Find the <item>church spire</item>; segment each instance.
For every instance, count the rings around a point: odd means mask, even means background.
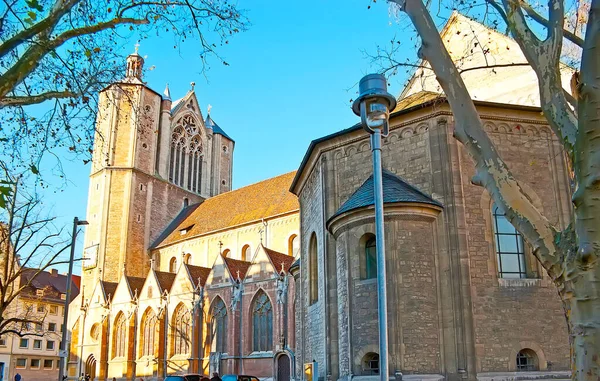
[[[138,53],[139,47],[140,46],[139,41],[135,44],[135,51],[127,57],[126,79],[137,79],[141,81],[142,77],[142,72],[144,60]]]
[[[167,82],[163,95],[164,95],[163,98],[165,100],[171,100],[171,96],[169,86]]]

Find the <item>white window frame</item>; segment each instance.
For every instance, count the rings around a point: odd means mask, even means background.
[[[35,350],[42,350],[43,346],[43,341],[40,339],[34,339],[32,349]],[[40,344],[39,348],[36,348],[35,345],[36,342],[39,342]]]
[[[27,358],[17,358],[16,361],[15,368],[18,369],[26,369],[27,367]],[[19,360],[23,360],[25,363],[25,365],[21,366],[19,364]]]
[[[28,348],[29,344],[29,339],[27,338],[21,338],[19,342],[19,348],[26,349]],[[22,341],[24,340],[26,341],[26,345],[24,346],[22,346]]]

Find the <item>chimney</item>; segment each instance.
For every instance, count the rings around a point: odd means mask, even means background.
[[[51,272],[51,276],[53,277],[57,277],[58,275],[58,270],[56,269],[51,269],[50,272]]]

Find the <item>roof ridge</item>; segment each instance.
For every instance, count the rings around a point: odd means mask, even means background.
[[[233,189],[229,191],[221,193],[217,195],[211,197],[205,200],[206,201],[213,199],[219,198],[232,193],[238,191],[260,184],[264,182],[271,181],[290,174],[295,172],[298,170],[293,170],[288,172],[272,177],[252,183],[239,188]]]

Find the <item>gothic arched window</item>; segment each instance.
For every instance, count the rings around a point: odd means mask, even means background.
[[[190,113],[177,120],[171,138],[171,145],[169,173],[169,180],[179,186],[197,193],[201,193],[202,155],[202,141],[199,128],[195,118]]]
[[[127,325],[127,320],[125,315],[120,311],[115,320],[114,326],[113,343],[113,357],[126,357]]]
[[[494,204],[492,207],[493,212],[495,236],[495,243],[497,255],[499,277],[504,278],[527,278],[526,271],[524,247],[522,236],[508,220],[505,215],[504,211]]]
[[[181,354],[186,354],[190,353],[191,331],[191,315],[188,309],[182,304],[180,304],[174,313],[172,322],[173,352],[174,355]]]
[[[256,295],[252,306],[253,342],[253,351],[272,351],[273,337],[272,327],[273,317],[272,305],[267,295],[261,290]]]
[[[141,330],[142,334],[141,341],[141,356],[150,356],[154,355],[155,351],[155,345],[157,337],[157,332],[158,324],[157,317],[153,310],[149,308],[144,314],[142,318]]]
[[[226,351],[227,318],[227,309],[222,299],[218,297],[214,301],[211,310],[211,351],[216,352],[225,353]]]

